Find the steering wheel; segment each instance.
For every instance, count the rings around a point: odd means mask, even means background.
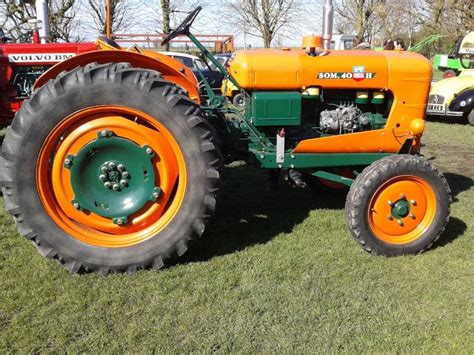
[[[199,13],[202,9],[202,8],[203,7],[199,6],[190,13],[188,15],[179,26],[170,33],[162,40],[161,45],[163,46],[170,42],[172,39],[180,35],[188,33],[190,27]]]

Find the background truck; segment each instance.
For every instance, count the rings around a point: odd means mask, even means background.
[[[8,124],[19,109],[23,101],[31,96],[35,81],[44,73],[55,64],[78,54],[98,49],[94,43],[48,43],[44,44],[38,43],[5,43],[0,45],[0,125]]]

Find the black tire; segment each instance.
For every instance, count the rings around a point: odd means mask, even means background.
[[[219,168],[222,164],[221,156],[212,142],[212,134],[201,110],[175,85],[163,79],[159,72],[131,67],[129,63],[112,63],[98,65],[94,63],[61,74],[34,93],[30,100],[25,102],[13,122],[5,137],[0,160],[0,179],[7,211],[13,216],[20,234],[33,242],[44,256],[58,258],[70,272],[95,271],[103,274],[126,271],[131,272],[152,266],[157,269],[162,268],[167,259],[183,255],[186,251],[190,242],[203,234],[207,222],[214,213],[217,195],[221,186]],[[179,145],[184,157],[188,179],[181,207],[171,221],[157,234],[133,246],[111,248],[95,246],[71,237],[56,224],[44,209],[36,187],[36,164],[26,164],[26,162],[36,162],[41,147],[50,131],[69,114],[93,105],[110,105],[114,104],[134,108],[152,116],[169,130]]]
[[[474,126],[474,110],[471,110],[469,114],[467,116],[468,123],[473,126]]]
[[[235,106],[240,107],[244,107],[246,103],[246,99],[244,94],[242,93],[238,93],[233,97],[232,102]]]
[[[443,72],[443,79],[454,77],[458,74],[453,70],[450,69]]]
[[[346,222],[354,238],[365,250],[375,255],[394,256],[419,253],[428,249],[442,234],[449,219],[451,196],[451,192],[448,184],[442,173],[429,162],[417,156],[407,155],[402,155],[389,156],[372,163],[356,179],[351,188],[347,197],[345,209],[346,215]],[[433,190],[436,197],[436,207],[432,223],[415,240],[402,244],[393,244],[378,238],[370,226],[369,217],[370,201],[382,185],[391,179],[399,176],[414,176],[425,180]]]

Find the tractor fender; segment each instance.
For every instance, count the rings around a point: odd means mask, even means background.
[[[50,80],[58,76],[61,72],[71,70],[79,66],[84,66],[90,63],[96,63],[100,64],[111,63],[126,62],[137,68],[156,70],[161,73],[164,79],[174,83],[186,91],[189,97],[197,103],[200,104],[200,98],[198,90],[198,82],[195,76],[191,70],[180,62],[166,55],[149,51],[145,51],[141,53],[118,50],[97,50],[78,55],[55,65],[45,72],[35,83],[34,88],[36,89],[41,87]]]

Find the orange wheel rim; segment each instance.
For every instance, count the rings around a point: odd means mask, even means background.
[[[428,182],[421,178],[416,176],[407,175],[393,178],[388,181],[379,188],[374,195],[369,203],[368,218],[369,224],[372,231],[377,238],[385,242],[393,244],[406,244],[414,241],[421,237],[433,222],[435,216],[436,206],[436,197],[434,191]]]
[[[38,159],[36,172],[38,193],[47,213],[60,228],[74,238],[88,244],[104,247],[125,247],[140,243],[159,233],[173,220],[180,208],[185,196],[187,180],[184,156],[177,142],[171,133],[163,124],[144,112],[127,107],[117,106],[95,106],[74,113],[64,119],[50,132],[41,149]],[[64,167],[64,161],[71,154],[76,154],[87,144],[97,139],[98,133],[104,130],[111,130],[118,137],[126,139],[138,145],[151,147],[156,154],[152,161],[156,183],[162,189],[157,202],[148,202],[137,212],[129,216],[126,224],[118,225],[109,218],[87,211],[77,210],[71,202],[75,195],[71,182],[70,171]]]

